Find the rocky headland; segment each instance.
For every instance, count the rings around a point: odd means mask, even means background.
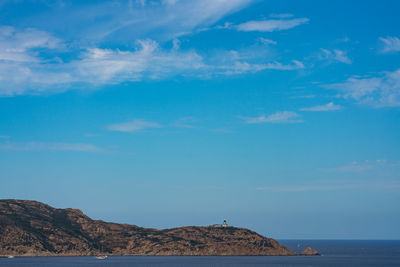
[[[93,220],[77,209],[57,209],[39,202],[23,200],[13,200],[0,200],[0,255],[31,256],[77,256],[100,255],[194,255],[198,256],[213,255],[296,255],[296,253],[279,244],[276,240],[262,236],[248,229],[232,227],[200,227],[194,226],[160,230],[156,229],[144,228],[134,225],[111,223],[98,220]]]
[[[320,256],[320,253],[316,250],[312,249],[309,245],[300,255],[305,256]]]

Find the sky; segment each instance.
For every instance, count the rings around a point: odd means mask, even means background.
[[[400,239],[400,62],[400,2],[387,0],[324,1],[318,0],[289,1],[251,0],[115,0],[111,1],[39,0],[0,0],[0,198],[11,198],[37,200],[59,208],[79,208],[92,218],[147,227],[166,228],[188,225],[209,225],[227,220],[228,224],[249,228],[269,237],[281,239]]]

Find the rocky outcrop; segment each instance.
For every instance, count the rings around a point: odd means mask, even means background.
[[[276,240],[262,236],[248,229],[232,227],[202,227],[192,226],[161,230],[144,228],[133,225],[110,223],[99,220],[93,220],[77,209],[57,209],[36,201],[16,200],[0,200],[0,255],[48,256],[61,255],[97,255],[101,254],[114,255],[295,255],[295,252],[280,245]]]
[[[313,249],[309,246],[299,255],[308,256],[318,256],[321,254],[318,251]]]

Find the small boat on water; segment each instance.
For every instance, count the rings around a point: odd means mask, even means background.
[[[9,255],[7,258],[11,259],[15,257],[13,255]]]
[[[96,259],[101,259],[102,260],[107,259],[108,256],[96,256]]]

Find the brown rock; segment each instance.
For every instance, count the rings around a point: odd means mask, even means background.
[[[101,254],[114,255],[295,255],[295,252],[280,245],[276,240],[262,236],[248,229],[232,227],[200,227],[194,226],[160,230],[140,227],[133,225],[110,223],[99,220],[93,220],[77,209],[57,209],[36,201],[16,200],[0,200],[0,255],[38,255],[42,256],[69,255],[97,255]]]
[[[318,256],[321,254],[318,251],[313,249],[309,246],[299,255],[310,256]]]

